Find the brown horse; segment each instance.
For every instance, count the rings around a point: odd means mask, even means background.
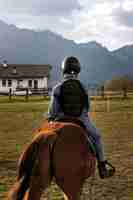
[[[45,121],[39,128],[33,140],[27,147],[22,154],[19,160],[18,175],[16,182],[9,192],[8,196],[8,200],[40,200],[42,191],[49,185],[53,177],[54,177],[57,184],[63,191],[67,199],[71,200],[75,200],[79,199],[82,186],[86,178],[94,174],[96,161],[95,156],[91,151],[91,149],[89,149],[85,135],[85,130],[81,127],[73,123],[69,123],[56,122],[52,124],[52,126]]]

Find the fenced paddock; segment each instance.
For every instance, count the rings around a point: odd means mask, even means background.
[[[31,99],[34,99],[39,100],[40,98],[40,100],[45,98],[48,97],[49,97],[49,92],[51,92],[46,89],[40,88],[36,89],[32,89],[24,88],[25,89],[13,90],[12,89],[6,90],[0,90],[0,99],[2,99],[2,96],[7,102],[7,100],[11,102],[15,102],[13,101],[18,100],[18,102],[21,98],[21,102],[23,99],[23,101],[27,101],[31,98],[29,97],[35,97]]]
[[[44,89],[31,89],[33,90],[25,89],[16,91],[12,91],[11,89],[8,91],[0,91],[0,103],[3,102],[13,102],[18,100],[19,101],[26,101],[26,102],[34,100],[39,101],[43,100],[47,98],[50,98],[51,92],[51,91]],[[106,91],[102,92],[97,90],[88,90],[88,95],[90,99],[96,101],[105,100],[105,102],[109,101],[110,100],[124,100],[128,98],[129,99],[133,98],[133,91],[130,91],[126,92],[126,93],[121,90],[122,91]]]
[[[86,180],[83,190],[81,199],[86,200],[133,200],[133,99],[131,94],[126,99],[113,97],[108,99],[110,99],[110,110],[107,110],[107,97],[103,99],[99,96],[95,97],[91,97],[91,117],[97,127],[101,132],[103,140],[105,145],[106,155],[108,159],[112,161],[113,165],[115,165],[117,170],[116,174],[114,177],[107,180],[101,180],[98,175],[96,170],[96,175],[90,179]],[[40,97],[29,97],[29,101],[25,101],[22,97],[16,97],[16,99],[10,102],[7,95],[0,98],[0,199],[5,199],[6,193],[13,183],[16,177],[16,173],[17,161],[22,150],[27,143],[29,143],[32,137],[32,131],[37,125],[42,118],[44,113],[47,111],[49,100],[48,98],[39,100]],[[42,200],[62,200],[62,193],[58,187],[53,183],[47,190],[43,195]]]

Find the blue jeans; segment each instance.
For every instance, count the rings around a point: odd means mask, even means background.
[[[91,121],[88,116],[88,113],[87,112],[83,112],[79,118],[82,121],[86,128],[88,132],[88,136],[93,144],[95,144],[96,156],[98,161],[103,161],[105,160],[104,156],[104,152],[103,145],[101,140],[101,136],[99,130],[95,127]]]

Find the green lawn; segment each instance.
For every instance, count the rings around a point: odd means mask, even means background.
[[[83,199],[88,200],[90,199],[95,200],[133,200],[133,99],[123,100],[119,99],[115,99],[110,101],[96,100],[91,101],[91,116],[94,122],[101,132],[105,146],[105,154],[112,162],[116,167],[117,171],[116,176],[108,180],[100,180],[97,174],[93,179],[88,179],[85,184],[83,191]],[[49,103],[48,99],[35,99],[31,98],[27,103],[22,99],[17,99],[12,102],[8,102],[8,100],[0,97],[0,199],[4,199],[6,191],[10,188],[15,179],[16,173],[16,169],[17,161],[19,157],[20,153],[24,147],[31,139],[32,135],[32,131],[37,125],[42,118],[44,113],[47,111],[48,103]],[[52,183],[52,185],[47,192],[52,196],[46,199],[51,199],[61,200],[61,193],[56,185]]]

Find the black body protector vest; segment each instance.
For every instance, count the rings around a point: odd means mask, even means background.
[[[64,82],[61,86],[60,94],[59,98],[59,102],[62,110],[65,115],[72,117],[78,117],[80,116],[82,112],[85,107],[88,109],[89,105],[88,104],[88,96],[85,91],[82,85],[79,80],[71,79],[65,81]]]

